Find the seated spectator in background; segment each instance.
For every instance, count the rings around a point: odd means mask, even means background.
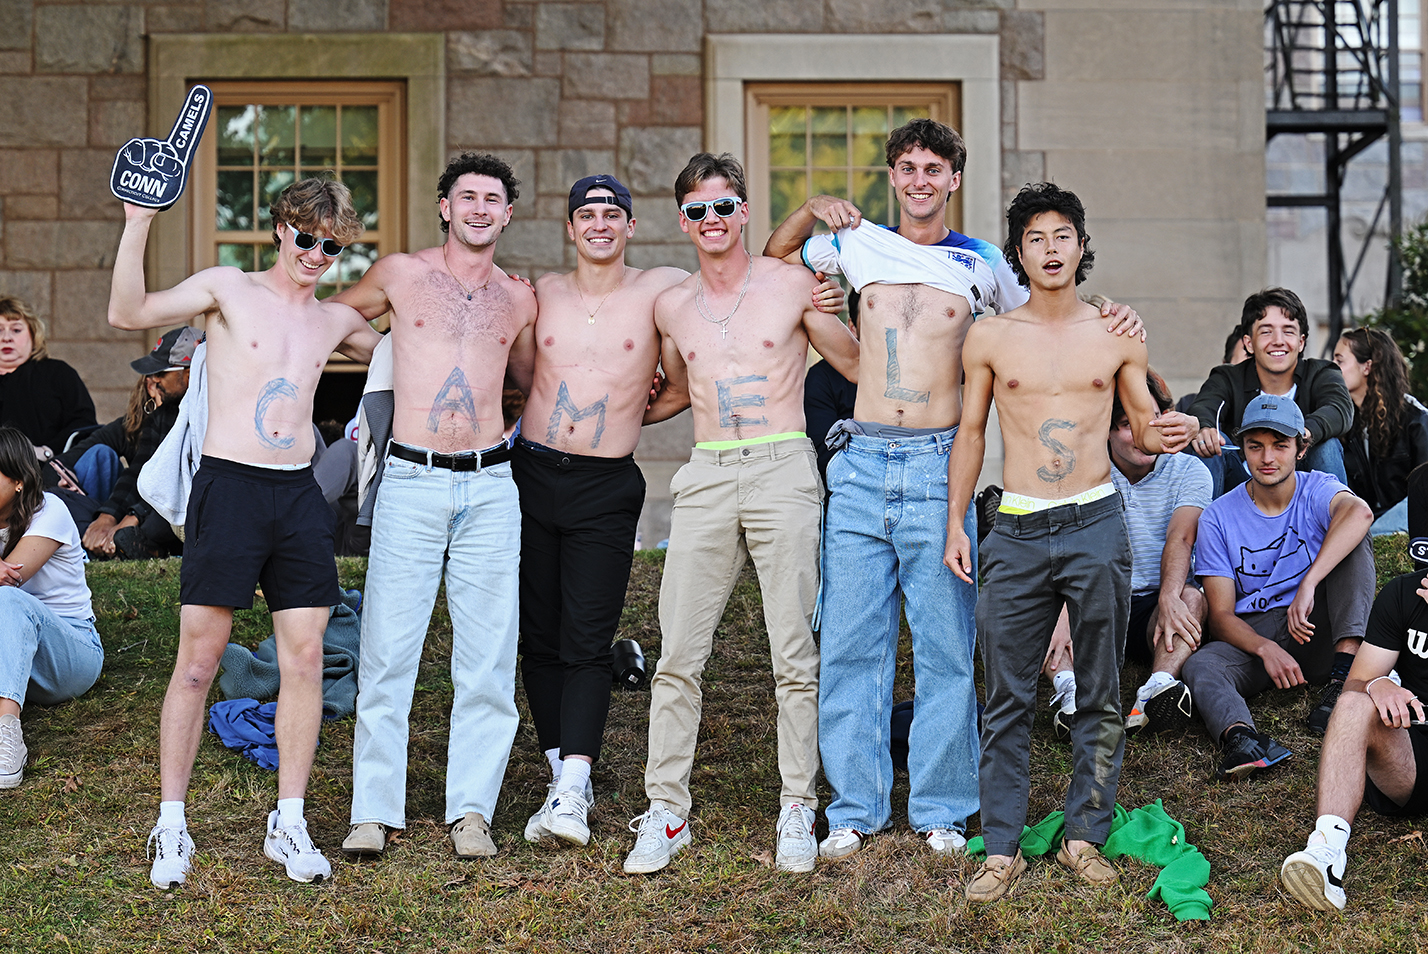
[[[26,701],[49,706],[82,695],[98,680],[103,664],[103,647],[96,629],[78,531],[64,505],[54,496],[43,492],[40,469],[30,439],[16,428],[0,427],[0,558],[0,789],[20,785],[27,754],[19,719]]]
[[[805,376],[804,408],[806,423],[806,432],[814,446],[820,475],[826,481],[826,467],[833,453],[827,449],[826,438],[828,432],[836,422],[853,417],[853,411],[857,393],[857,385],[846,378],[824,359],[819,361],[809,368]],[[857,314],[860,296],[855,290],[848,294],[848,328],[857,336]]]
[[[1308,333],[1307,311],[1296,294],[1285,288],[1269,288],[1250,296],[1245,300],[1241,325],[1252,360],[1236,365],[1222,365],[1212,370],[1188,413],[1198,418],[1202,428],[1190,447],[1210,465],[1216,498],[1246,480],[1243,455],[1235,448],[1228,446],[1223,434],[1242,418],[1248,405],[1261,394],[1289,396],[1302,412],[1308,449],[1297,466],[1300,471],[1317,470],[1329,473],[1343,483],[1346,479],[1340,438],[1347,434],[1353,420],[1353,405],[1338,367],[1331,361],[1302,357]]]
[[[77,372],[63,361],[47,357],[45,326],[21,299],[11,296],[0,297],[0,425],[17,427],[29,440],[39,461],[48,461],[64,450],[69,437],[76,432],[97,426],[93,401]]]
[[[334,550],[336,556],[367,556],[370,549],[370,526],[358,526],[359,451],[356,418],[345,428],[337,421],[318,423],[318,454],[313,463],[313,475],[334,515]]]
[[[1417,571],[1390,580],[1375,600],[1364,640],[1325,736],[1319,770],[1315,828],[1304,850],[1288,856],[1281,867],[1280,879],[1294,898],[1314,909],[1328,911],[1343,910],[1347,901],[1343,885],[1351,823],[1364,802],[1379,815],[1408,817],[1428,815],[1428,730],[1422,698],[1428,694],[1428,647],[1423,639],[1428,627],[1428,581]]]
[[[1364,632],[1376,582],[1368,529],[1373,517],[1369,507],[1332,476],[1316,471],[1297,473],[1294,465],[1304,451],[1304,420],[1296,404],[1284,396],[1264,395],[1250,402],[1237,435],[1251,469],[1251,481],[1215,500],[1202,514],[1195,551],[1196,569],[1209,605],[1207,628],[1210,639],[1183,666],[1183,677],[1212,738],[1224,746],[1221,777],[1240,777],[1290,758],[1290,751],[1256,729],[1245,699],[1273,686],[1284,688],[1330,679],[1324,697],[1309,718],[1309,727],[1322,735]]]
[[[1193,554],[1200,515],[1210,502],[1211,480],[1207,469],[1189,454],[1145,454],[1135,444],[1128,417],[1117,395],[1113,402],[1108,448],[1112,465],[1111,480],[1123,499],[1132,556],[1131,605],[1126,640],[1126,658],[1151,666],[1151,676],[1137,691],[1135,704],[1126,721],[1126,735],[1184,728],[1191,719],[1191,693],[1179,677],[1182,666],[1199,645],[1208,606],[1193,577]],[[1054,726],[1058,739],[1070,740],[1075,708],[1075,681],[1067,610],[1063,608],[1042,670],[1053,683]],[[1170,389],[1160,375],[1150,368],[1146,376],[1147,386],[1161,413],[1171,409]]]
[[[1238,322],[1231,331],[1225,342],[1222,363],[1226,365],[1237,365],[1249,359],[1250,355],[1244,344],[1244,333]],[[1196,399],[1199,392],[1191,392],[1180,397],[1175,404],[1175,410],[1188,414]]]
[[[1345,332],[1336,344],[1333,359],[1340,369],[1355,408],[1352,428],[1344,440],[1344,459],[1348,487],[1371,507],[1376,518],[1371,531],[1374,536],[1408,531],[1408,473],[1428,461],[1428,410],[1407,392],[1407,366],[1400,349],[1390,335],[1378,329],[1360,328]]]
[[[93,558],[143,559],[181,554],[183,548],[167,520],[157,514],[138,492],[138,475],[175,423],[182,398],[187,393],[192,355],[203,338],[203,331],[187,326],[164,333],[150,353],[129,363],[132,369],[141,375],[124,415],[102,426],[59,458],[74,470],[89,498],[76,500],[73,494],[63,496],[82,533],[82,544]],[[103,487],[93,487],[86,476],[110,468],[116,471],[119,458],[126,464],[113,482]],[[92,508],[89,517],[81,517],[85,506]]]

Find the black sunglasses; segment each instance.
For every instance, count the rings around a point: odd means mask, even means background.
[[[321,249],[323,254],[328,257],[336,257],[344,250],[344,246],[329,238],[319,240],[316,236],[293,228],[293,240],[296,247],[303,251],[311,250],[321,242]]]
[[[685,203],[679,207],[687,220],[694,222],[702,221],[710,208],[721,218],[727,218],[733,215],[743,200],[736,197],[724,197],[710,201],[697,201]]]

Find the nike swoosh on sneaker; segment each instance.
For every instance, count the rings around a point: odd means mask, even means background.
[[[1331,866],[1326,866],[1325,872],[1328,882],[1334,887],[1339,889],[1343,888],[1342,878],[1335,875]]]
[[[678,828],[670,828],[667,824],[665,830],[666,839],[674,839],[678,834],[684,830],[688,823],[686,819]]]

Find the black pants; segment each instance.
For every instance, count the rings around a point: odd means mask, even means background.
[[[520,570],[520,645],[524,685],[541,749],[560,748],[562,756],[583,755],[598,760],[612,687],[611,648],[624,604],[633,557],[634,540],[645,493],[644,477],[631,456],[612,459],[566,454],[520,438],[513,459],[513,475],[521,497],[522,535]]]

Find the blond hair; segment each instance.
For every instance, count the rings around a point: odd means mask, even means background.
[[[47,358],[46,330],[44,322],[36,315],[31,310],[23,300],[14,296],[1,296],[0,301],[0,317],[23,320],[27,324],[32,340],[32,351],[30,360],[41,360]]]
[[[354,211],[350,190],[339,181],[323,178],[307,178],[293,183],[285,188],[270,208],[274,229],[273,238],[275,246],[281,244],[275,227],[281,222],[296,230],[310,232],[320,227],[329,233],[330,237],[342,245],[348,245],[359,239],[365,227]]]

